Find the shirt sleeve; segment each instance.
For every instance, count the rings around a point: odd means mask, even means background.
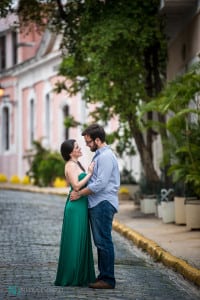
[[[112,157],[109,156],[111,155],[100,155],[96,161],[95,162],[95,166],[94,173],[91,179],[92,179],[87,186],[93,193],[96,193],[104,189],[107,185],[109,181],[113,168],[113,162]]]

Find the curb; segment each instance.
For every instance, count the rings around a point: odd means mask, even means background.
[[[190,265],[185,261],[181,259],[174,256],[162,248],[157,244],[153,241],[145,237],[131,228],[121,223],[115,219],[113,222],[113,229],[125,237],[130,240],[139,248],[147,252],[152,256],[155,261],[161,262],[166,266],[181,274],[185,278],[192,282],[198,286],[200,286],[200,270]]]
[[[67,186],[64,191],[62,188],[59,192],[59,190],[55,190],[55,188],[44,188],[30,185],[24,186],[16,184],[10,185],[6,185],[0,184],[0,190],[2,189],[7,190],[18,191],[29,192],[38,193],[49,194],[54,195],[67,196]]]

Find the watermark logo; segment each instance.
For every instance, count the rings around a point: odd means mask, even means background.
[[[25,295],[33,294],[35,293],[44,295],[53,294],[64,294],[65,291],[63,287],[43,287],[21,287],[13,285],[12,286],[8,286],[7,291],[8,289],[8,296],[13,297],[15,297]]]
[[[11,296],[19,296],[20,294],[20,288],[16,286],[9,286],[8,289],[8,295]]]

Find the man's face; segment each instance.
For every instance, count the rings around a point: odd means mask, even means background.
[[[93,140],[91,138],[89,135],[85,135],[84,137],[86,144],[90,149],[93,153],[94,152],[98,149],[98,147],[97,143]]]

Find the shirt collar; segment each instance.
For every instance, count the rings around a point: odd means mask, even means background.
[[[109,148],[111,147],[107,145],[105,145],[105,146],[100,148],[96,150],[95,154],[95,158],[97,156]]]

